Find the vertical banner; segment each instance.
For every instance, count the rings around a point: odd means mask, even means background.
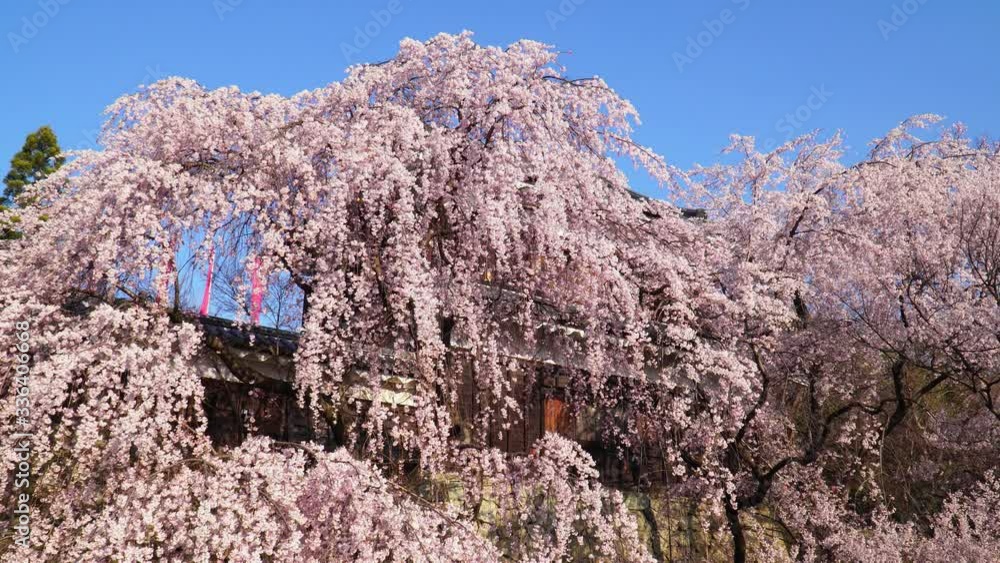
[[[204,317],[208,316],[210,308],[214,267],[214,242],[210,242],[206,279],[202,302],[200,309],[200,316]]]
[[[261,262],[259,255],[255,260],[251,272],[251,281],[252,285],[251,292],[251,304],[250,315],[252,324],[256,325],[259,324],[259,319],[262,309],[263,299],[265,288],[265,284],[260,280],[261,274],[260,272]]]

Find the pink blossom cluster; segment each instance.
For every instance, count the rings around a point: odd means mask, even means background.
[[[594,423],[603,442],[622,459],[656,453],[658,471],[634,470],[637,487],[664,486],[707,507],[736,560],[989,560],[998,543],[996,468],[1000,438],[1000,165],[996,143],[970,141],[961,127],[943,128],[935,116],[916,116],[875,142],[866,160],[846,166],[841,139],[810,134],[762,154],[751,138],[735,136],[722,163],[683,172],[631,138],[638,113],[599,78],[569,78],[551,47],[527,40],[502,48],[480,46],[466,33],[402,41],[397,56],[381,64],[352,66],[346,80],[287,98],[169,78],[110,105],[100,151],[77,152],[61,170],[30,188],[32,205],[17,210],[22,237],[0,245],[0,327],[31,319],[34,338],[34,556],[42,560],[331,561],[649,560],[650,555],[620,494],[604,486],[589,454],[568,439],[548,434],[521,458],[491,448],[491,435],[526,417],[521,392],[556,369],[570,411]],[[212,352],[190,314],[186,274],[211,264],[241,324],[292,303],[301,334],[294,360],[296,393],[315,421],[347,424],[351,446],[333,451],[254,436],[235,448],[216,447],[208,437],[200,365]],[[387,451],[401,452],[424,475],[459,475],[463,498],[439,503],[417,495]],[[707,219],[685,220],[677,206],[631,194],[619,160],[631,160],[679,200],[705,208]],[[412,404],[400,409],[374,399],[393,376],[413,381]],[[15,407],[7,363],[1,370],[0,436],[14,432]],[[461,420],[461,393],[471,385],[477,414]],[[18,562],[24,556],[0,540],[0,558]],[[13,331],[2,332],[0,347],[12,346]]]

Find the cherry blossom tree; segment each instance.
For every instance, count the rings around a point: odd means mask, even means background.
[[[692,195],[711,207],[709,227],[727,239],[734,249],[728,269],[767,279],[767,291],[795,312],[786,327],[750,324],[744,340],[757,368],[757,399],[720,460],[687,456],[695,470],[708,463],[720,464],[734,480],[735,488],[727,491],[725,508],[737,552],[746,551],[742,515],[775,521],[807,559],[892,560],[916,552],[899,542],[921,536],[889,530],[892,517],[935,532],[962,523],[943,520],[928,508],[982,480],[996,467],[998,435],[996,412],[997,300],[995,272],[998,145],[967,140],[959,126],[924,141],[915,135],[940,121],[934,116],[916,116],[875,142],[868,159],[847,167],[841,164],[840,136],[820,142],[811,134],[768,153],[756,152],[753,139],[734,137],[730,150],[737,155],[735,163],[697,169],[689,178]],[[986,525],[977,536],[984,551],[997,537]],[[883,525],[885,538],[869,541],[861,538]],[[771,511],[765,516],[751,511],[764,505]]]
[[[37,205],[21,212],[22,238],[0,246],[1,324],[31,324],[32,551],[39,559],[252,561],[649,560],[621,494],[604,486],[588,454],[567,438],[546,434],[526,456],[510,456],[488,446],[490,433],[525,416],[515,387],[537,381],[544,366],[556,364],[565,380],[568,409],[596,414],[603,438],[623,457],[635,449],[656,449],[667,467],[660,484],[696,499],[727,522],[734,558],[865,558],[881,552],[981,555],[997,542],[986,499],[995,497],[997,356],[996,146],[971,143],[956,129],[925,143],[912,130],[933,120],[917,117],[876,143],[868,160],[852,166],[841,165],[840,140],[808,136],[762,155],[748,138],[733,138],[734,162],[682,173],[631,138],[637,112],[599,78],[570,78],[549,46],[523,40],[504,49],[477,45],[468,34],[440,35],[426,42],[404,39],[394,59],[351,68],[344,81],[286,98],[168,78],[110,105],[100,151],[77,152],[59,171],[29,189]],[[314,418],[332,425],[350,411],[349,446],[327,452],[319,443],[286,443],[259,436],[223,449],[209,440],[197,360],[207,347],[183,285],[211,261],[236,322],[247,323],[253,309],[251,270],[261,272],[275,324],[302,329],[295,360],[295,393]],[[708,219],[691,221],[670,203],[634,197],[619,162],[630,161],[679,199],[706,207]],[[434,503],[407,486],[401,456],[425,475],[458,475],[462,499]],[[386,378],[401,375],[415,382],[412,407],[404,410],[359,398],[359,388],[377,397]],[[13,366],[3,365],[3,435],[21,432]],[[455,437],[460,390],[470,384],[481,414],[468,422],[471,442]],[[777,526],[787,549],[760,539]],[[0,545],[4,561],[23,556],[9,541]],[[0,346],[16,346],[15,332],[4,330]],[[4,506],[12,505],[16,489],[7,482]]]
[[[183,319],[180,270],[186,263],[206,262],[210,244],[217,264],[238,261],[291,280],[303,295],[303,333],[296,359],[296,388],[319,416],[345,400],[345,385],[367,385],[377,394],[383,375],[405,373],[417,381],[416,406],[405,417],[375,401],[360,408],[356,430],[369,437],[361,455],[377,463],[386,443],[415,453],[424,471],[444,471],[461,464],[464,455],[450,439],[453,405],[465,365],[471,368],[479,402],[506,420],[519,416],[507,373],[511,361],[503,338],[517,330],[530,342],[538,325],[569,322],[595,334],[588,342],[552,342],[577,364],[575,386],[609,405],[624,398],[607,391],[618,378],[644,378],[644,355],[653,323],[664,325],[659,338],[687,377],[711,378],[719,394],[740,395],[742,362],[694,331],[699,309],[725,307],[724,299],[685,257],[699,252],[695,232],[667,205],[635,201],[614,158],[627,156],[662,180],[669,174],[661,159],[629,138],[636,112],[599,79],[568,79],[548,47],[524,40],[505,49],[477,46],[468,35],[441,35],[425,43],[405,40],[391,62],[353,68],[345,81],[286,99],[227,88],[209,91],[188,80],[166,79],[111,105],[100,152],[82,152],[34,191],[41,205],[22,219],[27,237],[3,249],[4,310],[4,322],[31,319],[35,341],[35,401],[31,416],[41,439],[33,454],[36,503],[33,547],[50,558],[286,558],[302,545],[369,560],[418,558],[419,541],[429,542],[428,559],[491,557],[468,535],[470,524],[442,530],[439,523],[468,521],[470,511],[443,515],[404,503],[393,513],[381,514],[393,490],[321,494],[307,491],[330,463],[350,464],[307,447],[315,462],[263,440],[227,453],[214,451],[206,436],[200,384],[192,364],[202,347],[196,327]],[[528,557],[560,558],[587,535],[595,552],[642,559],[633,528],[621,522],[616,496],[601,491],[591,471],[552,467],[548,493],[556,497],[548,538],[522,538],[495,549],[528,550]],[[397,530],[381,544],[341,530],[307,530],[313,517],[353,512]],[[512,508],[529,501],[520,487],[535,487],[531,471],[494,462],[482,482],[511,481]],[[687,389],[678,376],[660,383],[684,423],[712,425],[711,415],[685,412]],[[583,460],[555,438],[541,452]],[[371,469],[359,462],[331,477],[333,487],[351,470],[370,480]],[[84,312],[69,307],[80,294],[99,300]],[[159,498],[174,498],[169,519],[153,508]],[[13,431],[14,401],[6,401],[3,424]],[[255,507],[247,517],[225,512],[233,504]],[[480,448],[489,425],[481,419],[473,433]],[[657,295],[651,307],[639,294],[655,286]],[[192,501],[184,511],[176,508],[181,497]]]

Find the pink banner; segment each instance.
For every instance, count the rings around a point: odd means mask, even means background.
[[[250,315],[252,324],[259,324],[259,318],[262,311],[262,307],[265,288],[260,278],[260,271],[261,261],[259,257],[256,257],[251,272],[252,285],[251,292],[251,306]]]
[[[206,281],[200,311],[200,316],[208,316],[210,307],[212,288],[212,284],[214,268],[214,244],[212,244],[209,249],[209,254],[207,268]]]

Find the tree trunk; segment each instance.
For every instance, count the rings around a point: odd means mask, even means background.
[[[726,516],[733,539],[733,563],[746,563],[746,540],[744,532],[739,516],[738,510],[733,508],[727,501],[725,509],[726,511]]]

